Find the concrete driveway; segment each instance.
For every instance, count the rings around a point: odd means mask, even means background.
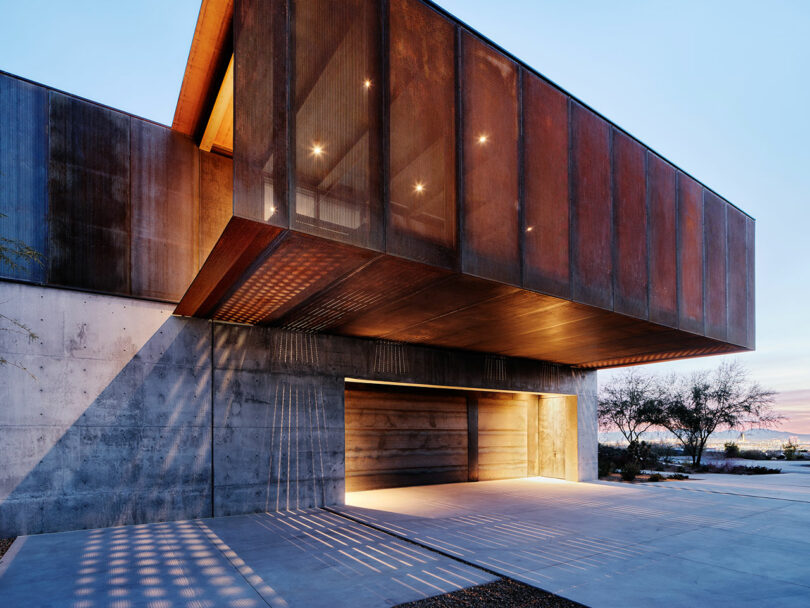
[[[577,484],[540,478],[382,490],[349,494],[341,516],[322,510],[272,513],[31,536],[18,539],[0,563],[0,606],[113,608],[323,607],[384,607],[494,580],[494,571],[594,607],[701,606],[810,606],[810,468],[784,464],[787,474],[765,477],[708,476],[696,481],[641,485],[602,483]]]
[[[810,469],[793,463],[778,463],[786,471],[781,475],[754,477],[709,474],[693,481],[635,485],[604,482],[577,484],[541,478],[373,491],[349,494],[343,512],[355,518],[440,551],[593,607],[702,606],[768,607],[810,605]]]
[[[20,537],[0,562],[0,606],[27,608],[52,607],[57,608],[256,608],[267,607],[382,608],[495,580],[496,577],[322,510],[314,510],[240,516]]]

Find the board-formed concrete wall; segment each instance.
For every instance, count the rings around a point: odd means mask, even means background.
[[[533,361],[389,342],[310,333],[293,333],[278,329],[218,324],[214,325],[214,491],[216,515],[231,515],[239,512],[308,507],[342,502],[344,497],[344,382],[345,378],[438,386],[577,394],[578,479],[587,480],[596,478],[597,416],[596,373]]]
[[[171,316],[172,305],[0,281],[0,313],[27,325],[39,337],[32,342],[5,321],[0,336],[0,356],[8,361],[0,370],[0,536],[336,504],[344,500],[344,380],[348,378],[444,386],[577,394],[578,476],[581,481],[596,477],[596,374],[539,362],[379,341],[222,324]]]

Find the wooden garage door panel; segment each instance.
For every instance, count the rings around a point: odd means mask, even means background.
[[[377,488],[467,481],[467,413],[466,398],[461,394],[420,391],[361,389],[347,388],[345,396],[346,438],[346,491],[357,491]]]
[[[482,394],[478,397],[479,464],[479,480],[486,480],[525,477],[527,473],[528,458],[527,433],[527,397],[518,395]]]

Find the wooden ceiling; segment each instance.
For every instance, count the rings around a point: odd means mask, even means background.
[[[600,368],[740,351],[744,348],[594,307],[336,242],[239,218],[233,218],[177,309],[176,314],[211,318],[221,321],[282,327],[297,331],[320,332],[477,351],[549,361],[586,368]]]

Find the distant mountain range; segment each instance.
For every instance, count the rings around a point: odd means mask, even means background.
[[[759,428],[745,431],[745,442],[781,441],[786,443],[790,437],[797,437],[799,441],[803,443],[810,442],[810,434],[803,434],[786,431]],[[740,437],[740,431],[719,431],[712,434],[709,440],[713,443],[719,441],[737,441]],[[670,440],[674,437],[667,431],[649,431],[642,434],[642,440],[650,442],[656,442],[664,440]],[[625,441],[620,431],[612,432],[599,432],[599,442],[616,443]]]

